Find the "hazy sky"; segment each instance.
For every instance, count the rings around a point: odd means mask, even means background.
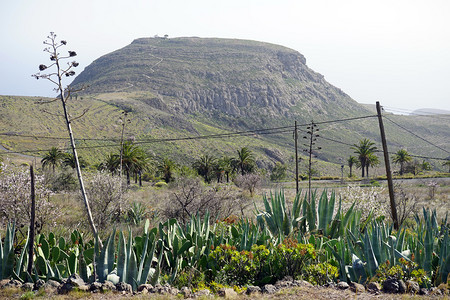
[[[379,100],[383,106],[411,110],[421,108],[438,108],[450,110],[450,0],[428,0],[424,1],[406,0],[313,0],[271,0],[228,0],[224,1],[206,0],[50,0],[4,0],[0,5],[0,95],[52,96],[52,86],[29,76],[38,71],[37,65],[49,62],[42,43],[50,31],[54,31],[60,38],[68,41],[68,49],[78,52],[79,71],[101,56],[127,45],[137,38],[168,34],[169,38],[184,36],[215,37],[249,39],[279,44],[297,50],[305,56],[309,67],[325,76],[326,80],[343,90],[359,103],[374,103]]]

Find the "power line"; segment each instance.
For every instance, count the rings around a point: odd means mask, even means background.
[[[408,129],[401,125],[400,125],[389,118],[385,116],[384,116],[385,118],[394,124],[411,134],[420,139],[437,148],[449,154],[450,154],[450,152],[425,139],[416,134]]]
[[[292,131],[293,126],[286,126],[284,127],[273,128],[267,129],[260,129],[249,131],[236,132],[232,133],[210,135],[200,136],[196,136],[176,138],[154,139],[139,141],[134,142],[134,144],[147,144],[165,142],[195,140],[215,138],[227,138],[235,136],[248,136],[257,134],[261,135],[268,134],[275,134],[288,132]],[[9,151],[0,152],[0,154],[5,153],[17,153],[19,154],[45,152],[50,150],[48,149],[42,149],[38,150]],[[84,146],[78,146],[77,149],[92,149],[96,148],[117,147],[120,145],[118,144],[108,144],[106,145]],[[71,150],[71,148],[64,148],[60,150]]]
[[[318,122],[314,122],[314,124],[325,124],[330,123],[343,122],[348,121],[361,119],[372,118],[377,117],[377,115],[368,115],[366,116],[356,117],[341,119],[333,120]],[[298,125],[301,126],[305,126],[309,124],[304,124],[306,125]]]

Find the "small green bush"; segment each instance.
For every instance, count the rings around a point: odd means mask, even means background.
[[[160,182],[155,183],[155,187],[160,188],[167,187],[168,185],[167,183],[163,181],[158,181]]]
[[[279,245],[275,249],[272,261],[273,267],[273,271],[275,275],[278,279],[282,279],[286,276],[290,276],[293,278],[297,278],[301,277],[302,271],[305,266],[312,260],[316,258],[316,252],[312,244],[302,244],[291,238],[287,238]]]
[[[376,272],[375,280],[381,283],[388,278],[393,278],[404,281],[411,280],[415,281],[422,287],[431,287],[431,280],[423,269],[419,269],[417,263],[416,263],[400,258],[398,264],[391,266],[389,260],[385,263],[380,265]]]
[[[328,263],[320,263],[316,264],[311,264],[306,266],[303,272],[303,279],[315,285],[324,285],[327,283],[337,280],[339,275],[338,268]]]
[[[380,187],[381,185],[377,180],[373,179],[370,181],[370,183],[371,185],[376,187]]]
[[[262,275],[260,271],[264,267],[261,265],[266,263],[269,255],[270,255],[270,251],[264,246],[253,245],[250,251],[243,250],[238,252],[235,246],[225,245],[220,245],[210,253],[209,258],[210,264],[211,262],[216,273],[213,279],[221,283],[232,285],[239,285],[256,284],[258,280]]]

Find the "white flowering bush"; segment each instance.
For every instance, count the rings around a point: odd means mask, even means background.
[[[25,226],[29,226],[31,213],[31,182],[29,169],[20,168],[16,168],[5,163],[0,168],[0,221],[3,226],[8,222],[14,222],[18,228]],[[54,226],[57,219],[61,214],[59,208],[55,204],[51,202],[50,197],[52,193],[44,183],[44,177],[40,175],[35,175],[35,193],[36,204],[35,227],[38,233],[45,226]]]
[[[119,176],[114,176],[105,172],[97,172],[92,177],[87,179],[86,190],[90,204],[94,222],[98,227],[104,229],[107,225],[115,220],[119,220],[122,213],[127,209],[127,202],[125,198],[125,188],[121,188],[122,181]]]
[[[385,188],[381,187],[362,187],[355,185],[348,185],[347,188],[340,191],[340,196],[342,200],[343,204],[344,211],[347,210],[355,201],[355,209],[362,211],[362,220],[365,220],[369,214],[373,209],[375,217],[382,216],[390,216],[389,202],[385,195]]]

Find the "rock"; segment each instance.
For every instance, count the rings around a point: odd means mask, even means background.
[[[89,286],[87,285],[83,285],[76,288],[80,291],[88,292],[89,290]]]
[[[374,294],[378,294],[380,293],[382,289],[381,285],[377,282],[370,282],[367,286],[368,293],[369,292]]]
[[[430,290],[430,295],[437,296],[441,296],[443,295],[442,291],[438,288],[436,287],[432,287]]]
[[[12,279],[13,280],[9,280],[4,286],[6,288],[17,288],[22,286],[22,283],[20,281]]]
[[[32,291],[34,288],[34,283],[27,282],[23,284],[22,283],[21,289],[25,291]]]
[[[99,282],[96,281],[92,283],[89,286],[89,291],[96,293],[102,291],[102,284]]]
[[[348,283],[344,281],[341,281],[337,283],[337,288],[341,289],[342,290],[348,289],[349,287]]]
[[[105,281],[105,282],[101,284],[101,288],[99,289],[103,292],[110,291],[115,291],[117,290],[116,285],[115,285],[110,281]]]
[[[315,286],[311,283],[307,281],[303,280],[295,280],[294,283],[294,285],[299,286],[312,287]]]
[[[419,295],[428,295],[429,292],[428,291],[426,288],[420,288],[419,293]]]
[[[192,291],[190,288],[186,287],[182,287],[180,291],[180,294],[183,295],[184,298],[191,298],[193,296]]]
[[[194,293],[194,296],[197,297],[203,297],[210,296],[210,294],[211,294],[209,290],[205,289],[204,290],[200,290]]]
[[[2,279],[4,280],[0,280],[0,288],[4,288],[4,287],[9,281],[9,279]]]
[[[119,282],[119,283],[115,285],[115,286],[118,292],[119,291],[127,293],[132,293],[132,286],[130,284],[123,282]]]
[[[417,294],[419,293],[420,289],[420,287],[418,283],[414,281],[410,280],[409,280],[405,282],[406,286],[406,290],[408,293]]]
[[[275,286],[271,284],[266,284],[262,289],[262,291],[263,293],[272,294],[276,293],[277,290]]]
[[[68,281],[66,281],[74,287],[78,287],[85,286],[86,284],[82,278],[77,274],[72,274],[68,279]]]
[[[48,294],[50,294],[57,293],[58,289],[59,288],[61,284],[58,282],[54,280],[49,280],[46,282],[45,282],[42,280],[38,280],[35,284],[35,289],[37,290],[41,288]]]
[[[153,286],[150,284],[142,284],[138,286],[137,291],[140,292],[147,293],[152,291],[153,290]]]
[[[106,280],[111,282],[115,285],[120,282],[120,278],[117,274],[111,273],[112,274],[108,274]]]
[[[360,293],[364,293],[365,291],[365,287],[361,284],[355,282],[351,282],[349,285],[351,290],[354,292],[359,294]]]
[[[402,280],[398,280],[394,278],[387,278],[383,283],[383,292],[390,293],[405,293],[406,289],[406,285]]]
[[[252,296],[253,295],[257,295],[261,293],[262,291],[260,287],[258,286],[249,286],[246,291],[246,295]]]
[[[177,288],[173,287],[171,287],[170,289],[169,287],[169,292],[170,294],[175,296],[179,294],[180,292]]]
[[[223,297],[227,299],[232,299],[237,297],[239,295],[231,288],[223,288],[218,291],[218,296]]]
[[[73,291],[73,285],[67,282],[62,284],[58,287],[59,288],[57,290],[58,294],[62,294],[63,295],[68,294],[72,289]]]
[[[275,287],[278,289],[286,288],[291,287],[295,284],[294,283],[292,280],[288,280],[282,279],[284,280],[280,280],[275,283]]]
[[[39,279],[35,282],[34,287],[35,288],[33,289],[38,290],[46,284],[46,282],[44,280],[40,279]],[[59,285],[59,283],[56,284],[58,285],[54,288],[57,288]]]
[[[153,292],[160,294],[172,294],[172,288],[169,284],[165,284],[163,287],[161,284],[156,284],[153,290]]]

